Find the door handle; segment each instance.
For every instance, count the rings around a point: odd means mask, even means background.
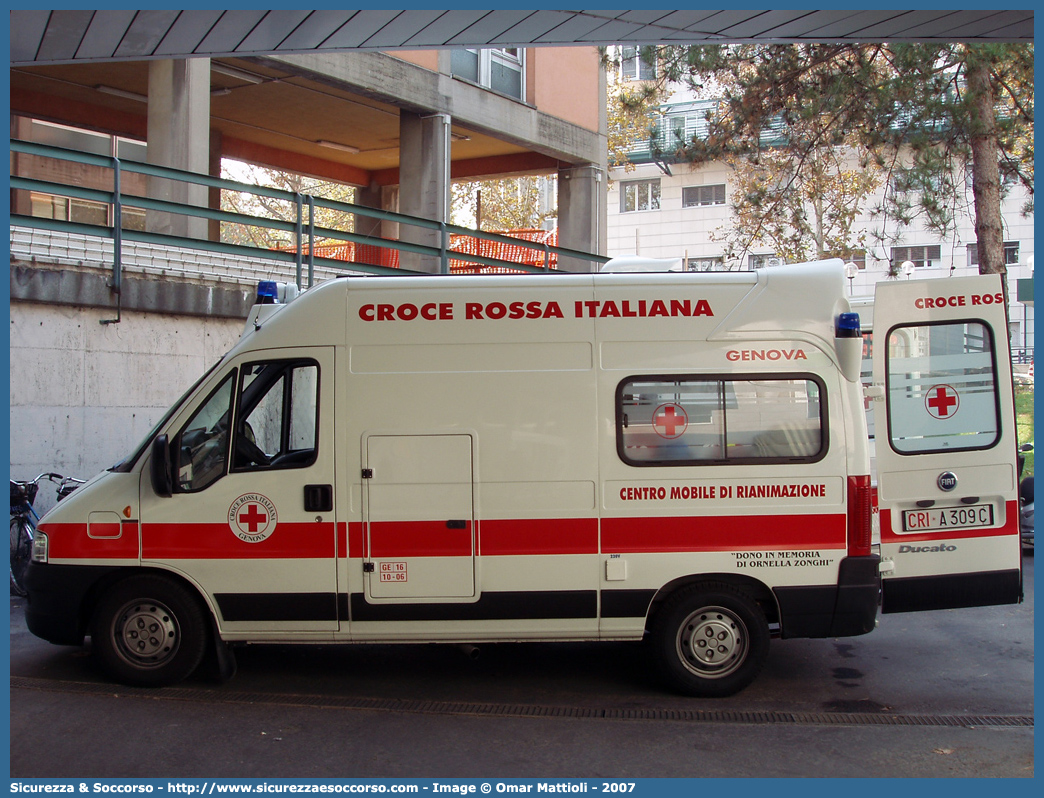
[[[304,510],[307,512],[332,512],[333,508],[333,493],[331,485],[306,485],[304,488]]]
[[[453,520],[448,520],[446,523],[446,527],[449,529],[466,529],[468,521],[461,519],[455,519]]]

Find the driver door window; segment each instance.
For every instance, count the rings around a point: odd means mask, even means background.
[[[202,490],[225,474],[228,451],[228,429],[236,371],[234,370],[208,398],[183,428],[177,437],[176,458],[177,490],[182,493]]]
[[[238,420],[233,448],[233,471],[304,467],[314,462],[317,454],[318,406],[318,365],[310,361],[276,361],[247,365],[242,370],[237,413]]]

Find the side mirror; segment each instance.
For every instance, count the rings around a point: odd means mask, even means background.
[[[151,480],[153,489],[156,495],[162,497],[171,497],[173,490],[172,468],[168,435],[159,435],[153,440],[151,456]]]

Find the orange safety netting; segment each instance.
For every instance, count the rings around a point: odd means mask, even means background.
[[[475,255],[540,268],[545,266],[545,251],[503,241],[492,241],[465,234],[450,234],[449,249],[467,255]],[[395,268],[400,267],[398,250],[371,244],[346,243],[322,244],[314,247],[314,256],[333,260]],[[550,231],[524,228],[497,232],[497,234],[552,247],[557,246],[557,230]],[[470,262],[465,258],[451,258],[448,265],[452,273],[494,274],[519,272],[507,266],[491,266]],[[557,254],[549,251],[547,259],[550,269],[557,269]],[[306,243],[302,248],[305,255],[310,251]]]

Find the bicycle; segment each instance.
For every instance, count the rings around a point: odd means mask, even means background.
[[[15,595],[25,596],[24,577],[31,558],[34,534],[39,518],[33,505],[38,492],[40,481],[45,478],[57,485],[57,498],[59,502],[86,481],[46,471],[30,481],[22,481],[10,480],[10,568],[11,590]]]

